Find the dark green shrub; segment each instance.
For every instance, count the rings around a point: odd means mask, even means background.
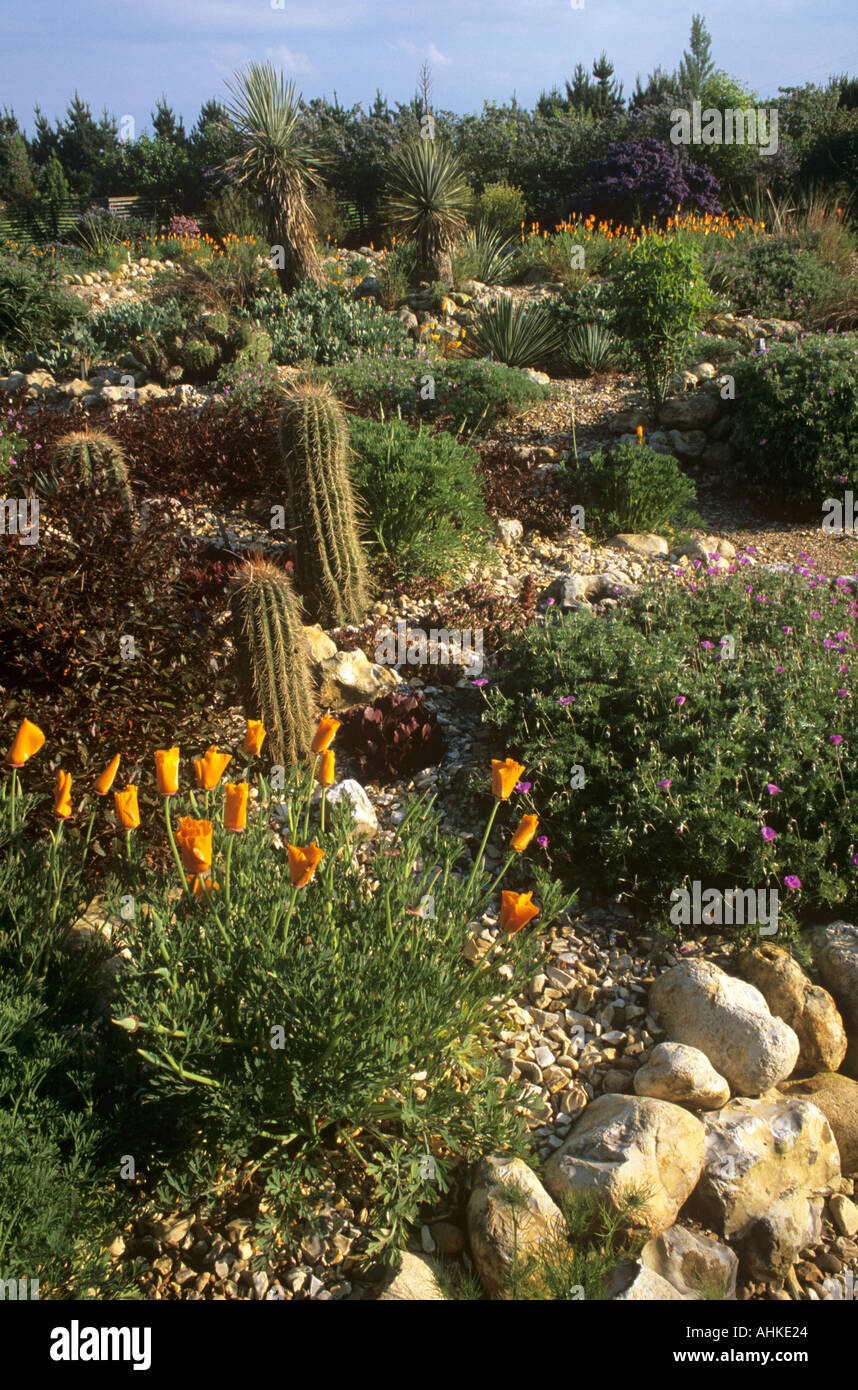
[[[856,634],[850,594],[842,588],[831,594],[800,577],[758,573],[750,567],[734,575],[708,580],[701,569],[697,588],[657,588],[621,608],[610,621],[578,615],[529,629],[512,641],[508,663],[489,697],[487,719],[500,735],[500,744],[525,764],[554,865],[576,882],[588,879],[605,891],[628,893],[658,924],[669,929],[670,891],[699,883],[717,889],[779,889],[781,919],[836,909],[844,916],[858,905],[853,854],[858,844],[858,766],[850,748],[851,698],[844,689],[844,661]],[[581,768],[587,781],[569,775]]]
[[[693,525],[698,519],[691,508],[697,496],[694,484],[680,469],[675,458],[644,445],[626,443],[614,446],[607,456],[600,449],[572,470],[574,501],[584,507],[586,531],[603,539],[622,532],[660,532],[672,526]]]
[[[766,351],[749,355],[733,365],[736,384],[734,441],[738,456],[732,472],[746,483],[776,498],[782,497],[820,511],[827,496],[842,496],[843,484],[854,475],[855,441],[858,436],[858,334],[826,335],[805,336],[797,344],[776,344]]]
[[[736,313],[801,321],[805,325],[812,326],[824,319],[850,291],[850,277],[846,276],[834,265],[824,260],[810,247],[802,246],[797,238],[759,238],[738,246],[725,243],[708,252],[705,262],[708,281],[713,288],[728,295]]]
[[[350,299],[337,287],[330,285],[321,289],[307,283],[287,296],[275,291],[254,301],[251,315],[272,335],[272,359],[281,365],[295,365],[308,361],[331,364],[350,361],[361,355],[391,351],[401,352],[411,344],[407,331],[399,320],[368,299]]]
[[[0,255],[0,343],[13,352],[25,351],[61,334],[77,319],[86,318],[87,304],[62,286],[56,277],[45,273],[38,266]]]
[[[373,550],[392,559],[404,575],[458,577],[477,556],[486,553],[486,536],[490,526],[476,471],[478,456],[445,431],[433,435],[425,426],[416,429],[398,417],[381,422],[357,417],[352,422],[351,431],[355,460],[355,484],[366,508],[368,540]]]
[[[520,228],[526,218],[526,204],[522,190],[511,184],[502,181],[488,183],[476,200],[474,212],[474,224],[483,224],[487,229],[495,232],[505,239],[518,238]]]
[[[392,355],[367,357],[338,368],[331,377],[337,393],[360,411],[394,413],[400,410],[404,418],[432,423],[448,417],[456,424],[474,428],[479,424],[488,427],[500,416],[512,413],[547,397],[549,388],[534,381],[523,372],[489,360],[434,360],[424,355],[397,357]]]
[[[643,370],[651,407],[657,411],[665,398],[670,381],[695,331],[701,326],[710,302],[697,251],[677,238],[665,239],[653,234],[642,239],[624,255],[615,272],[614,283],[618,326]]]

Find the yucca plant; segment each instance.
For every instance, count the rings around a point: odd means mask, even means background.
[[[516,252],[515,243],[504,237],[503,233],[483,222],[478,222],[456,249],[455,266],[457,281],[473,279],[486,284],[505,283],[511,275]]]
[[[134,514],[134,501],[130,486],[127,462],[123,449],[117,440],[105,430],[73,431],[58,437],[54,447],[54,465],[56,471],[66,477],[72,475],[80,488],[96,497],[104,495],[118,497],[130,521]]]
[[[308,754],[316,719],[299,603],[288,574],[271,562],[253,557],[241,566],[233,581],[230,603],[244,707],[248,718],[260,718],[268,733],[270,754],[275,761],[289,766],[302,760]]]
[[[470,352],[475,355],[489,355],[495,360],[512,367],[536,367],[550,359],[560,346],[560,334],[550,310],[541,302],[515,300],[510,296],[504,295],[480,308],[476,316],[470,342]]]
[[[471,203],[471,194],[460,160],[449,147],[428,139],[419,139],[403,144],[391,157],[387,176],[388,191],[383,210],[393,232],[415,242],[421,274],[431,281],[440,281],[448,285],[452,283],[451,247],[467,228],[467,213]]]
[[[358,514],[350,476],[351,448],[344,410],[327,385],[308,382],[287,396],[280,418],[279,437],[289,496],[289,510],[297,547],[296,574],[301,592],[307,596],[318,620],[330,626],[359,622],[367,608],[367,567],[358,527]]]
[[[226,109],[231,129],[238,137],[242,149],[222,166],[236,185],[245,186],[259,198],[264,235],[270,246],[282,248],[282,265],[276,265],[277,280],[285,293],[309,280],[323,286],[324,275],[315,244],[315,224],[307,193],[323,184],[320,173],[321,155],[308,142],[299,124],[300,102],[293,83],[286,84],[282,73],[269,64],[250,63],[234,84],[226,84],[233,101]]]
[[[602,324],[592,322],[579,325],[570,332],[567,339],[564,352],[565,363],[572,371],[583,370],[590,374],[603,372],[613,364],[615,354],[613,341],[609,330]]]

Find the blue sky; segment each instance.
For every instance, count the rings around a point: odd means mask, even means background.
[[[658,62],[673,69],[687,43],[692,12],[702,10],[712,35],[714,60],[765,98],[780,86],[827,80],[831,72],[858,71],[858,26],[854,0],[691,0],[583,0],[583,8],[572,9],[573,0],[132,0],[41,0],[6,8],[3,20],[4,57],[0,104],[13,107],[22,126],[31,132],[34,103],[52,119],[62,113],[76,86],[97,115],[105,104],[116,116],[132,115],[138,133],[148,125],[152,106],[162,91],[190,126],[205,98],[224,95],[224,82],[247,60],[271,59],[293,79],[306,97],[337,94],[343,103],[370,102],[379,87],[391,102],[411,98],[422,61],[431,63],[435,106],[462,112],[481,108],[483,99],[505,100],[514,92],[523,104],[532,105],[541,90],[562,84],[579,60],[589,67],[600,50],[606,49],[627,92]]]

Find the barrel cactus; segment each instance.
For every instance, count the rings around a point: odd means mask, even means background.
[[[359,622],[368,606],[367,569],[358,526],[358,514],[350,477],[350,444],[344,409],[326,385],[307,383],[289,395],[281,413],[279,431],[281,455],[286,468],[290,517],[297,550],[296,575],[298,585],[320,622],[329,627]]]
[[[113,496],[119,499],[130,520],[134,517],[134,501],[130,485],[126,458],[120,443],[104,430],[90,431],[72,431],[58,438],[54,447],[55,468],[65,477],[71,477],[81,489],[96,496]]]
[[[315,710],[310,681],[307,650],[298,601],[288,574],[271,562],[257,557],[243,563],[233,582],[230,603],[244,706],[248,717],[261,719],[267,731],[272,759],[287,765],[303,760],[308,754],[315,724]]]

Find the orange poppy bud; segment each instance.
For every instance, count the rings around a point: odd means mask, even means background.
[[[192,890],[195,897],[203,895],[204,891],[202,880],[199,876],[195,876],[192,881]],[[205,879],[205,891],[209,893],[213,891],[219,891],[220,887],[219,883],[214,882],[211,878]]]
[[[519,825],[510,842],[510,847],[517,852],[522,852],[528,847],[536,832],[538,825],[538,816],[534,814],[524,814],[521,819]]]
[[[45,736],[39,728],[25,717],[19,728],[14,741],[7,755],[6,760],[7,765],[16,768],[23,766],[33,754],[40,750],[45,741]]]
[[[155,750],[154,755],[155,759],[158,791],[163,795],[172,795],[178,791],[178,778],[179,748],[175,747],[168,750]]]
[[[111,788],[117,773],[120,761],[120,756],[118,753],[96,780],[95,785],[95,791],[97,795],[102,796],[106,795]]]
[[[216,787],[231,759],[231,754],[219,754],[216,746],[211,746],[203,757],[194,759],[198,785],[202,790],[209,791]]]
[[[638,443],[642,445],[644,441],[644,431],[643,427],[639,425],[636,430]]]
[[[521,778],[525,770],[524,766],[512,759],[508,758],[502,761],[498,760],[492,760],[492,791],[494,796],[502,801],[509,798],[516,784]]]
[[[243,745],[243,751],[254,756],[259,755],[267,732],[261,720],[254,720],[248,719],[246,732]]]
[[[307,886],[313,878],[319,863],[324,856],[324,851],[313,841],[309,847],[304,848],[288,845],[290,879],[293,886],[299,888]]]
[[[327,751],[322,755],[320,767],[317,773],[317,781],[326,787],[333,785],[335,778],[335,754],[331,751]]]
[[[518,932],[533,918],[539,914],[539,908],[532,903],[532,890],[525,893],[518,893],[510,891],[502,891],[502,903],[499,926],[502,931],[510,935]]]
[[[328,716],[323,716],[320,720],[311,744],[312,753],[321,754],[327,752],[341,726],[341,722]]]
[[[211,867],[213,831],[212,822],[205,820],[197,820],[191,817],[179,818],[176,842],[180,852],[184,869],[189,874],[200,875]]]
[[[67,818],[72,814],[71,793],[71,774],[58,769],[54,798],[54,810],[57,817],[61,819]]]
[[[134,784],[130,784],[122,791],[114,791],[114,801],[117,817],[121,826],[127,829],[133,829],[140,826],[140,817],[138,805],[138,787]]]
[[[224,823],[225,828],[235,832],[244,830],[246,826],[247,808],[250,785],[246,782],[235,784],[225,783],[225,790]]]

